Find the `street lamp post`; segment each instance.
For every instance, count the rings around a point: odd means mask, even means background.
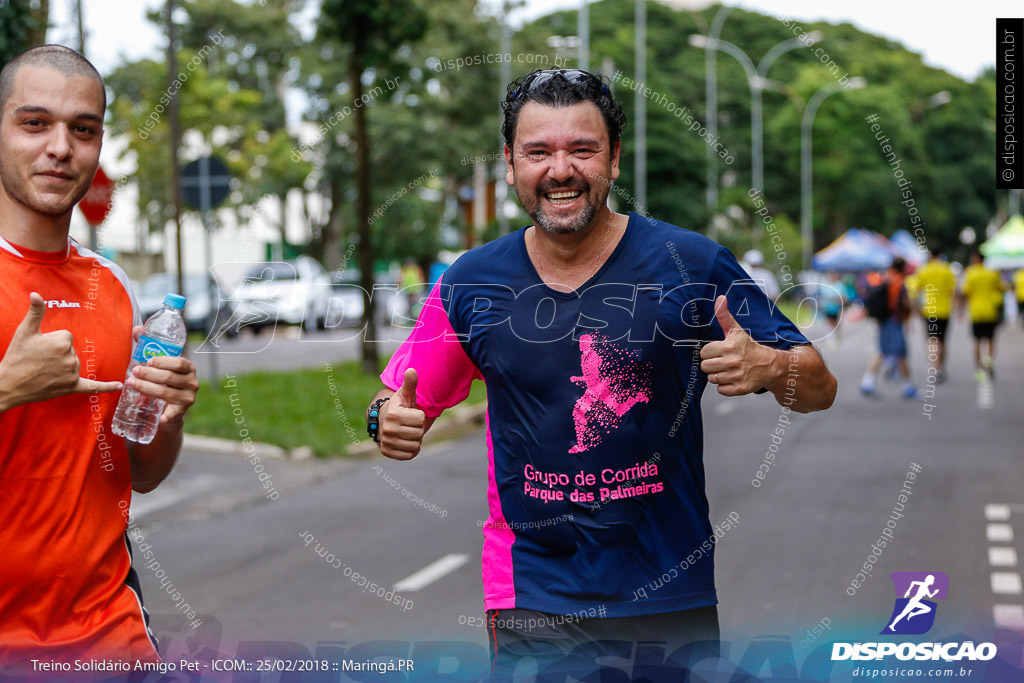
[[[752,188],[763,191],[763,129],[762,96],[767,80],[767,73],[773,63],[783,54],[789,51],[810,45],[821,40],[824,35],[819,31],[813,31],[804,38],[794,38],[780,42],[768,50],[756,66],[746,53],[736,45],[714,37],[695,34],[689,37],[688,42],[693,46],[706,48],[710,54],[717,49],[735,57],[746,73],[751,94],[752,179]]]
[[[811,266],[811,255],[813,247],[812,224],[812,141],[813,123],[817,110],[826,97],[844,89],[858,89],[866,86],[866,80],[861,77],[854,77],[844,86],[837,82],[829,83],[817,91],[810,99],[803,113],[801,125],[801,216],[802,268],[807,269]]]
[[[641,88],[636,88],[635,93],[635,168],[636,178],[634,195],[639,208],[643,210],[647,210],[647,158],[646,135],[646,98]],[[646,85],[646,0],[636,0],[635,9],[635,70],[637,82]]]
[[[509,233],[509,221],[505,213],[505,205],[508,195],[508,185],[505,180],[506,164],[504,159],[498,159],[495,163],[495,207],[498,224],[499,235],[505,235]],[[500,22],[500,49],[503,56],[510,53],[511,30],[509,24],[509,14],[511,10],[511,2],[504,0]],[[500,101],[505,99],[507,86],[511,78],[511,64],[502,58],[499,68],[500,89],[499,94]],[[499,149],[503,149],[504,143],[504,137],[499,133]]]
[[[717,125],[718,121],[717,106],[717,55],[716,50],[712,49],[709,42],[706,51],[706,125],[712,140],[717,138],[718,132]],[[718,204],[718,179],[716,154],[711,146],[705,145],[707,165],[706,174],[706,198],[709,220],[709,229]],[[733,8],[728,6],[722,6],[716,14],[710,27],[708,35],[709,41],[717,41],[725,21]]]
[[[763,191],[763,169],[764,165],[763,156],[763,118],[762,95],[767,79],[767,72],[776,59],[786,52],[816,43],[823,39],[823,33],[819,31],[813,31],[805,35],[806,39],[795,38],[780,42],[771,48],[762,58],[758,64],[756,71],[756,77],[752,89],[752,142],[754,162],[754,172],[752,182],[754,188]],[[756,116],[756,125],[753,121]]]
[[[589,13],[588,0],[582,0],[578,16],[578,28],[577,32],[580,40],[578,58],[578,68],[584,71],[589,71]]]

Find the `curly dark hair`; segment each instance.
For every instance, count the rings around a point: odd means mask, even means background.
[[[620,104],[614,99],[608,86],[610,82],[601,75],[575,69],[559,69],[555,70],[538,70],[508,83],[506,96],[502,104],[503,117],[502,134],[507,145],[512,146],[520,111],[526,103],[533,102],[554,107],[566,107],[582,102],[592,102],[600,111],[606,125],[611,143],[619,142],[626,128],[627,120]]]

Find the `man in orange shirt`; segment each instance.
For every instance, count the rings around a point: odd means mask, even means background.
[[[902,396],[907,399],[915,400],[921,397],[910,378],[907,360],[907,348],[904,325],[909,316],[911,306],[904,281],[906,268],[906,261],[900,257],[896,257],[888,268],[885,283],[887,290],[887,317],[879,321],[879,353],[871,363],[861,379],[860,392],[869,398],[878,396],[876,376],[883,363],[890,363],[892,372],[898,370],[903,382]]]
[[[86,660],[157,661],[159,657],[142,602],[126,530],[132,491],[152,491],[171,471],[181,446],[184,414],[194,401],[198,385],[193,364],[185,358],[159,357],[138,368],[128,382],[142,393],[167,401],[156,437],[148,446],[127,442],[111,433],[111,423],[141,319],[127,277],[117,265],[77,244],[68,234],[73,207],[85,195],[97,169],[102,140],[105,94],[102,79],[91,64],[69,48],[44,45],[25,52],[6,65],[0,74],[0,521],[0,671],[41,671],[32,659],[48,664]]]

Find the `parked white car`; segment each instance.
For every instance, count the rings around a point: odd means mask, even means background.
[[[293,260],[260,264],[251,269],[234,291],[231,298],[234,305],[235,323],[238,327],[248,327],[254,332],[258,332],[265,327],[277,324],[302,325],[306,330],[324,329],[332,288],[331,278],[319,262],[310,256],[301,256]]]
[[[341,273],[336,273],[334,279],[334,290],[327,318],[327,328],[361,326],[364,309],[364,294],[361,285],[359,269],[348,269]],[[398,297],[397,273],[387,273],[377,274],[376,281],[372,295],[375,299],[377,326],[384,327],[401,322],[404,311],[404,301]]]

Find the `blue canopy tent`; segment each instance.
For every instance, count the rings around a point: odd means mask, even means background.
[[[881,270],[887,268],[893,260],[893,246],[882,236],[863,229],[851,228],[829,245],[815,254],[812,262],[814,270],[825,271],[832,270],[844,272],[856,272],[868,270]]]
[[[927,261],[930,256],[926,248],[906,230],[899,230],[892,235],[890,241],[896,250],[896,254],[904,258],[908,264],[918,266]]]

